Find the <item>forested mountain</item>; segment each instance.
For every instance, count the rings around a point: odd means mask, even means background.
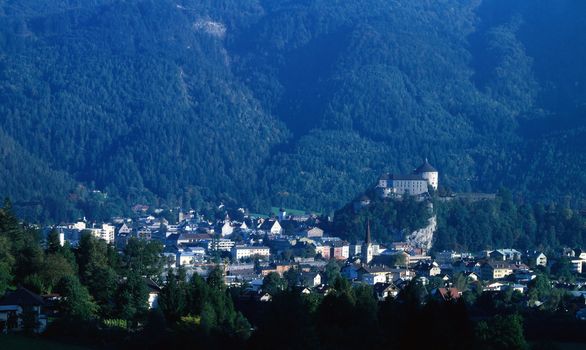
[[[0,194],[11,196],[16,203],[42,203],[48,211],[29,210],[29,215],[58,220],[77,215],[106,215],[140,202],[196,207],[209,200],[234,201],[262,211],[271,204],[325,211],[342,206],[384,171],[406,172],[426,157],[440,170],[440,182],[455,190],[496,191],[501,185],[530,200],[559,200],[566,195],[579,204],[586,196],[586,117],[586,18],[586,3],[579,0],[457,0],[433,1],[213,0],[1,0],[0,5]],[[93,199],[91,190],[103,191],[108,195]]]

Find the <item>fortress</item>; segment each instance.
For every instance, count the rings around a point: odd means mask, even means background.
[[[438,190],[438,171],[425,159],[424,163],[408,175],[384,174],[380,177],[376,189],[377,193],[383,198],[407,195],[418,196],[427,194],[430,186],[434,190]]]

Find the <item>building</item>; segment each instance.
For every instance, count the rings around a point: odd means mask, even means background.
[[[583,266],[585,262],[586,264],[586,260],[582,259],[573,259],[570,261],[572,265],[572,271],[576,273],[581,274],[583,270]]]
[[[345,260],[349,258],[349,243],[341,241],[332,241],[329,246],[330,248],[330,258],[333,258],[337,260]]]
[[[45,303],[41,297],[25,288],[21,287],[12,292],[8,292],[0,301],[0,333],[5,333],[13,331],[20,331],[25,330],[26,324],[25,320],[29,317],[33,319],[32,326],[32,330],[36,333],[41,333],[46,329],[47,323],[47,317],[42,310],[45,305]]]
[[[514,249],[499,249],[493,251],[489,253],[489,257],[494,260],[499,261],[517,261],[521,260],[521,256],[522,256],[521,252],[518,251]]]
[[[283,230],[278,220],[276,219],[267,219],[262,222],[258,227],[258,229],[272,235],[279,235],[283,233]]]
[[[306,273],[302,273],[301,276],[301,282],[303,286],[312,288],[317,286],[321,284],[322,282],[321,276],[320,273],[316,272],[310,272]]]
[[[547,257],[544,253],[540,252],[533,252],[528,254],[528,263],[532,266],[543,266],[543,267],[547,266]]]
[[[373,250],[373,246],[371,242],[370,222],[368,220],[367,225],[367,227],[365,235],[365,240],[361,248],[361,259],[362,263],[367,264],[371,262],[373,258],[374,253]]]
[[[380,301],[384,301],[389,296],[393,298],[397,296],[399,292],[399,290],[393,283],[389,283],[383,282],[381,283],[376,283],[373,287],[376,298]]]
[[[509,263],[497,262],[486,262],[481,267],[481,276],[483,280],[501,279],[510,275],[513,274],[513,267]]]
[[[231,249],[232,258],[238,260],[245,258],[254,257],[254,256],[269,257],[270,255],[270,251],[269,247],[263,246],[246,246],[241,245],[235,246]]]
[[[312,227],[314,228],[309,228],[304,230],[300,232],[300,236],[302,237],[313,238],[318,238],[323,237],[324,231],[321,229],[317,227]]]
[[[428,186],[436,190],[437,190],[439,182],[438,177],[438,171],[428,163],[426,158],[425,162],[420,166],[411,174],[406,175],[388,174],[384,174],[380,177],[376,190],[379,195],[384,198],[392,196],[401,196],[406,194],[411,195],[420,195],[428,193]]]
[[[91,235],[99,239],[101,239],[105,241],[109,244],[113,244],[115,241],[115,227],[112,225],[107,224],[103,224],[99,227],[85,228],[84,231],[88,231]]]

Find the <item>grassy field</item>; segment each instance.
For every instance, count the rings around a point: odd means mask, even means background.
[[[5,350],[21,350],[19,349],[27,350],[31,349],[54,350],[86,350],[90,348],[88,348],[67,344],[52,341],[41,338],[28,337],[19,335],[0,335],[0,349]]]

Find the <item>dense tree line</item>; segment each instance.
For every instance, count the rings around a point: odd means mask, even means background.
[[[536,249],[551,253],[555,252],[559,247],[582,247],[586,245],[586,217],[583,211],[571,207],[567,204],[558,204],[552,203],[548,205],[540,204],[520,203],[514,200],[508,191],[502,190],[495,200],[488,200],[475,202],[457,201],[437,204],[438,230],[435,239],[434,248],[438,250],[451,249],[471,251],[478,251],[484,249],[497,249],[505,247],[514,247],[518,249]]]
[[[112,319],[122,320],[128,329],[133,329],[147,320],[148,312],[148,291],[146,279],[151,278],[160,281],[163,264],[161,257],[162,247],[161,243],[141,241],[131,238],[122,255],[111,246],[87,233],[83,233],[78,247],[73,248],[67,243],[61,246],[58,233],[53,229],[44,240],[36,228],[20,223],[12,211],[11,203],[7,199],[0,211],[0,295],[20,286],[40,294],[56,293],[61,296],[58,307],[60,317],[48,329],[49,334],[88,337],[84,331],[98,329],[101,321]]]
[[[154,0],[65,2],[54,0],[5,0],[0,6],[0,130],[0,193],[14,198],[20,212],[31,218],[57,221],[83,215],[96,219],[123,212],[136,202],[201,207],[207,201],[235,202],[263,212],[273,205],[329,212],[343,205],[384,171],[408,172],[426,156],[442,173],[440,181],[457,190],[494,191],[504,185],[531,199],[556,199],[569,194],[576,203],[583,201],[586,185],[582,167],[585,162],[584,84],[585,26],[579,15],[586,8],[579,0],[550,1],[542,0],[465,2],[452,0],[442,2],[352,1],[330,3],[322,1],[229,1],[215,2]],[[107,199],[92,195],[94,188],[107,193]]]
[[[432,216],[433,212],[428,201],[416,201],[414,197],[406,196],[403,200],[387,199],[381,199],[372,191],[367,191],[371,199],[370,204],[363,208],[355,207],[356,202],[351,202],[335,212],[333,224],[326,227],[342,238],[354,243],[364,240],[368,224],[370,224],[372,238],[380,243],[386,243],[401,240],[407,235],[416,230],[428,225],[428,219]]]

